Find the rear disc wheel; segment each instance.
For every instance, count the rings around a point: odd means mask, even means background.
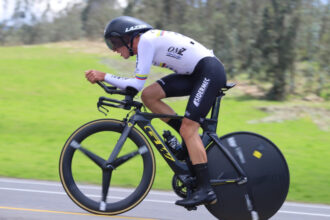
[[[235,132],[226,135],[220,138],[222,144],[234,157],[246,173],[248,182],[240,185],[236,183],[226,184],[215,186],[213,188],[218,198],[218,202],[213,205],[206,205],[206,208],[215,216],[221,220],[252,220],[252,214],[249,210],[249,203],[252,203],[254,209],[258,214],[260,220],[267,220],[277,212],[285,201],[289,187],[289,170],[284,157],[276,145],[266,138],[257,134],[249,132]],[[217,145],[214,142],[207,150],[209,165],[210,179],[231,179],[239,177],[236,171],[230,162]]]

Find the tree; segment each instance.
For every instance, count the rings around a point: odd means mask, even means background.
[[[67,11],[63,11],[64,15],[57,18],[52,22],[52,28],[53,26],[51,39],[52,41],[75,40],[80,39],[85,36],[82,27],[82,21],[80,16],[82,11],[82,6],[79,4],[74,6]],[[103,33],[102,31],[101,33],[97,33],[100,35]]]
[[[269,92],[268,97],[275,100],[282,100],[286,98],[287,77],[287,73],[295,61],[295,42],[300,19],[299,9],[301,4],[300,0],[287,0],[289,1],[271,0],[271,6],[264,8],[263,23],[263,27],[259,34],[258,43],[259,48],[262,52],[267,68],[268,77],[272,80],[273,86]]]
[[[104,28],[108,21],[120,15],[122,12],[118,5],[116,0],[88,0],[86,6],[81,15],[82,20],[83,24],[83,30],[85,31],[86,37],[92,39],[99,38],[103,35]]]
[[[1,23],[0,24],[0,45],[4,45],[6,43],[7,39],[8,31],[6,26],[7,26],[5,22]]]
[[[325,84],[328,83],[330,84],[329,80],[330,76],[330,69],[329,65],[330,61],[330,1],[328,0],[324,9],[324,12],[322,13],[322,17],[320,30],[319,35],[319,48],[318,59],[320,63],[320,71],[318,83],[317,94],[321,96]]]

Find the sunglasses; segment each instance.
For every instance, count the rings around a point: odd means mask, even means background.
[[[110,49],[114,51],[115,50],[123,46],[125,46],[126,43],[125,43],[124,39],[123,39],[119,37],[109,37],[111,38],[106,38],[105,41],[107,45]]]

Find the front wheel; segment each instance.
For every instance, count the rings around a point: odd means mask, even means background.
[[[247,182],[242,184],[234,183],[229,183],[221,185],[215,185],[213,186],[218,198],[218,203],[206,206],[209,211],[215,216],[221,220],[249,220],[256,219],[256,213],[259,220],[267,220],[277,212],[285,201],[289,187],[289,170],[285,158],[275,144],[261,135],[249,132],[236,132],[225,135],[219,139],[223,147],[230,152],[245,172],[247,176]],[[209,170],[211,179],[219,180],[224,179],[231,179],[240,178],[232,164],[224,154],[220,147],[213,143],[208,147],[207,152],[209,163]]]
[[[103,119],[90,122],[77,129],[69,138],[66,142],[61,153],[59,165],[60,178],[63,186],[69,197],[80,207],[90,212],[97,214],[116,215],[127,211],[133,208],[143,200],[151,188],[155,175],[155,161],[153,152],[147,140],[137,129],[133,127],[126,140],[119,154],[114,163],[110,165],[106,165],[107,160],[118,140],[124,127],[125,123],[117,120],[107,119]],[[124,188],[113,187],[117,185],[128,187]]]

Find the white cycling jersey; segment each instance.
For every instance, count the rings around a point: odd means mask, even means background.
[[[168,68],[179,74],[191,74],[197,64],[203,57],[214,56],[213,52],[194,40],[178,33],[167,31],[153,29],[141,35],[137,50],[138,52],[135,73],[135,78],[126,78],[120,77],[107,73],[104,80],[117,88],[124,89],[128,86],[133,87],[140,91],[143,87],[150,71],[151,65],[154,65]]]

